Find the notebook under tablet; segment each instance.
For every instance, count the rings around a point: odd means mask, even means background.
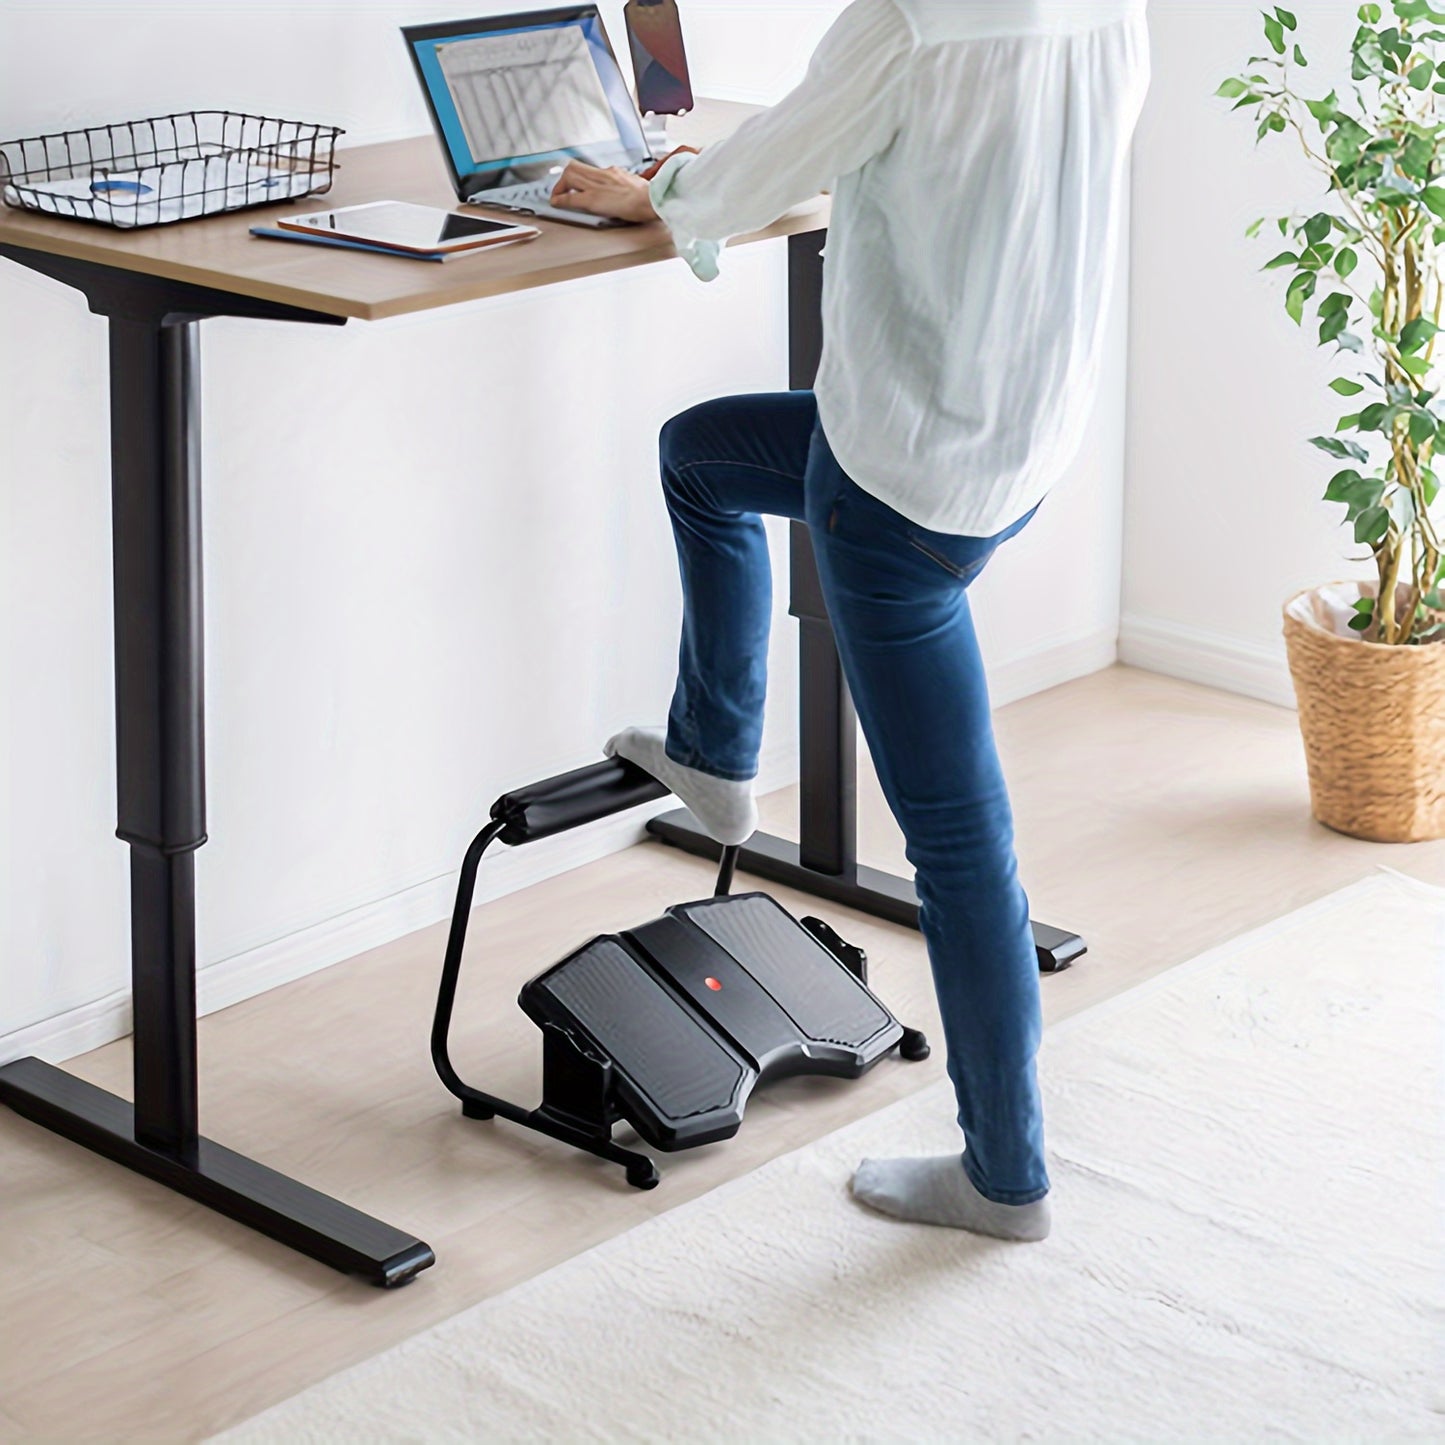
[[[588,4],[403,29],[459,199],[467,203],[593,227],[623,224],[551,206],[550,195],[565,165],[574,158],[601,167],[619,166],[639,174],[653,164],[642,121],[609,41],[597,5]]]

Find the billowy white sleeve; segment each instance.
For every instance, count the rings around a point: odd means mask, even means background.
[[[650,184],[653,206],[671,231],[677,248],[702,280],[713,280],[718,275],[718,257],[725,238],[760,228],[854,172],[890,146],[899,128],[901,81],[916,41],[912,27],[893,0],[854,0],[820,43],[803,82],[778,105],[749,119],[732,136],[697,155],[681,154],[670,158]]]

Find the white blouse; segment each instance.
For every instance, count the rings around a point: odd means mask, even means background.
[[[854,0],[822,42],[799,89],[701,155],[672,158],[652,183],[653,203],[698,276],[713,280],[722,239],[758,228],[826,188],[835,194],[824,283],[824,356],[816,387],[822,424],[839,463],[858,484],[925,529],[991,537],[1038,504],[1076,454],[1093,404],[1125,196],[1129,147],[1150,76],[1145,0]]]

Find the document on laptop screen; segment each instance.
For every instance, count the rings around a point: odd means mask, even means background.
[[[581,26],[567,26],[467,39],[436,46],[436,57],[449,90],[475,164],[540,155],[572,148],[618,141],[618,125]]]

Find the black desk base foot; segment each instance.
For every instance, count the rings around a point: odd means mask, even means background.
[[[38,1059],[26,1057],[0,1069],[0,1101],[30,1120],[343,1272],[357,1274],[384,1288],[399,1287],[436,1261],[430,1246],[415,1238],[205,1138],[198,1139],[194,1160],[188,1163],[135,1141],[132,1104]]]
[[[919,928],[919,905],[914,886],[910,881],[856,863],[843,874],[828,874],[804,865],[799,844],[760,832],[742,847],[736,866],[744,872],[903,926]],[[719,845],[701,829],[689,811],[680,808],[651,820],[647,830],[661,841],[700,857],[718,861],[722,851]],[[1038,923],[1033,925],[1041,972],[1054,973],[1066,969],[1087,951],[1082,937]]]

